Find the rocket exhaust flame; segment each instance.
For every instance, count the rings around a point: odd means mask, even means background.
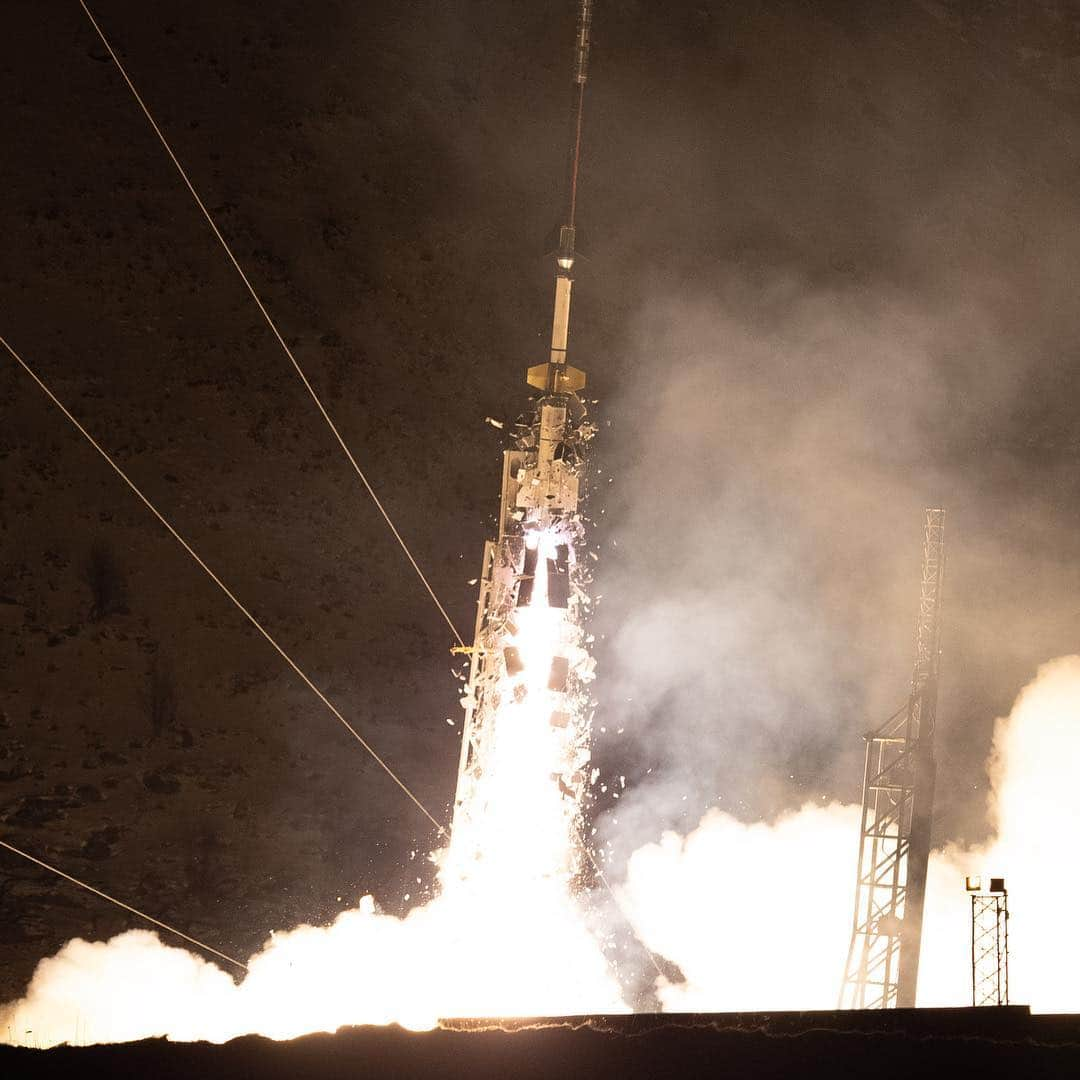
[[[154,1036],[220,1041],[250,1031],[280,1038],[352,1024],[399,1022],[415,1028],[432,1026],[438,1016],[531,1015],[625,1011],[602,951],[584,925],[566,858],[566,817],[535,769],[530,775],[543,795],[532,818],[508,789],[492,787],[490,797],[520,816],[501,830],[494,819],[473,823],[498,850],[498,859],[475,858],[475,839],[441,853],[439,896],[400,919],[381,914],[370,896],[327,928],[303,927],[273,936],[240,984],[203,958],[162,944],[153,932],[134,930],[105,943],[69,942],[56,956],[41,962],[24,999],[0,1009],[0,1037],[45,1046],[64,1041],[106,1042]],[[771,824],[746,825],[714,809],[688,838],[671,833],[633,853],[620,894],[644,943],[682,968],[686,984],[658,983],[665,1010],[831,1009],[850,933],[850,860],[859,807],[834,805],[796,811]],[[1080,808],[1061,798],[1080,752],[1080,655],[1047,663],[997,728],[990,767],[992,840],[979,849],[947,848],[931,856],[919,1005],[964,1005],[970,1001],[969,912],[964,875],[1002,868],[1008,873],[1015,910],[1011,932],[1013,996],[1038,1011],[1080,1011],[1080,992],[1072,975],[1080,956],[1075,942],[1060,933],[1060,909],[1080,882],[1070,851],[1080,824]],[[549,656],[554,610],[536,607],[549,624],[522,658]],[[527,738],[500,748],[522,775],[534,744]],[[548,694],[545,682],[519,673]]]
[[[492,663],[499,669],[496,683],[486,691],[492,697],[482,751],[469,761],[459,788],[451,842],[441,867],[443,876],[467,879],[483,864],[497,864],[500,876],[541,875],[569,882],[577,872],[584,774],[589,759],[581,696],[588,676],[588,657],[581,645],[582,632],[567,608],[552,607],[548,602],[551,572],[558,567],[556,538],[542,534],[526,541],[535,567],[528,606],[518,608],[500,635],[484,647],[493,649]]]

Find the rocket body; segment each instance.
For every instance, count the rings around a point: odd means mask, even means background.
[[[567,222],[558,229],[551,346],[546,360],[527,369],[527,383],[538,392],[528,419],[516,426],[515,444],[504,451],[498,535],[485,543],[473,640],[468,649],[469,671],[462,699],[465,717],[453,819],[452,857],[465,878],[493,860],[515,865],[521,844],[549,853],[540,876],[572,878],[581,870],[581,824],[589,760],[590,705],[586,687],[592,676],[592,662],[584,646],[585,569],[578,557],[584,536],[581,504],[585,487],[585,447],[595,430],[578,395],[585,385],[585,373],[567,363],[573,266],[576,258],[574,217],[592,0],[582,0],[574,56],[575,109]]]
[[[585,532],[580,510],[585,474],[584,444],[593,434],[580,403],[566,395],[546,395],[538,400],[532,423],[522,427],[515,447],[504,451],[498,535],[485,544],[468,680],[462,702],[466,712],[454,813],[455,838],[462,820],[478,812],[477,800],[499,726],[523,721],[523,712],[504,708],[512,695],[521,705],[526,692],[536,699],[524,722],[551,725],[561,748],[548,778],[560,798],[572,801],[578,813],[583,795],[588,754],[588,724],[582,686],[591,676],[591,663],[582,646],[583,595],[578,555]],[[524,627],[540,618],[549,627],[542,648],[519,646]],[[533,686],[526,691],[522,685],[531,663]],[[535,665],[544,667],[542,685],[537,684]]]
[[[462,701],[465,717],[453,821],[456,856],[466,864],[491,856],[491,836],[483,821],[493,815],[514,816],[503,808],[516,796],[491,775],[510,739],[536,739],[536,768],[546,789],[534,795],[534,804],[567,835],[565,843],[548,846],[566,856],[548,872],[572,878],[580,870],[580,828],[589,759],[589,704],[584,689],[592,674],[592,661],[583,647],[584,569],[577,558],[585,535],[581,509],[585,477],[584,447],[595,431],[577,394],[569,386],[584,386],[584,375],[566,364],[570,289],[568,272],[561,268],[557,277],[551,360],[529,369],[529,383],[541,390],[528,423],[518,424],[516,445],[504,451],[498,535],[485,544],[468,678]]]

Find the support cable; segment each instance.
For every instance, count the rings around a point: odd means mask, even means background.
[[[236,966],[246,971],[247,965],[235,959],[164,922],[153,917],[79,879],[55,867],[1,839],[0,847],[33,863],[77,886],[92,893],[129,912]]]
[[[353,468],[459,645],[465,647],[464,641],[410,550],[339,431],[320,398],[256,291],[212,217],[147,106],[84,0],[79,3],[183,181],[251,296],[277,341],[286,355]]]
[[[387,763],[347,720],[255,617],[178,532],[124,471],[90,434],[26,362],[4,338],[0,336],[0,343],[81,434],[202,569],[344,727],[360,744],[411,801],[436,828],[440,835],[447,836],[447,831]]]

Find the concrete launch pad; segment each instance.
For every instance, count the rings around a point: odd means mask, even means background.
[[[0,1048],[0,1075],[23,1078],[82,1075],[139,1076],[209,1080],[251,1078],[330,1080],[383,1077],[512,1077],[516,1080],[537,1077],[736,1077],[953,1076],[1034,1078],[1076,1076],[1080,1070],[1080,1016],[1031,1015],[1025,1006],[1004,1008],[775,1013],[636,1015],[500,1021],[457,1020],[429,1032],[409,1032],[396,1027],[345,1028],[333,1035],[313,1035],[282,1043],[250,1036],[219,1046],[151,1040],[119,1046],[51,1049]]]

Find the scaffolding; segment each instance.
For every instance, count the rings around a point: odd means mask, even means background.
[[[991,878],[989,890],[985,892],[979,890],[978,878],[973,888],[970,878],[968,888],[971,893],[971,941],[972,1007],[1009,1005],[1008,956],[1008,895],[1002,878]]]
[[[904,706],[875,731],[866,735],[862,808],[853,929],[840,996],[840,1008],[866,1009],[915,1006],[936,769],[933,754],[940,652],[940,611],[944,564],[944,509],[925,510],[921,589],[916,629],[916,656],[910,696]]]

